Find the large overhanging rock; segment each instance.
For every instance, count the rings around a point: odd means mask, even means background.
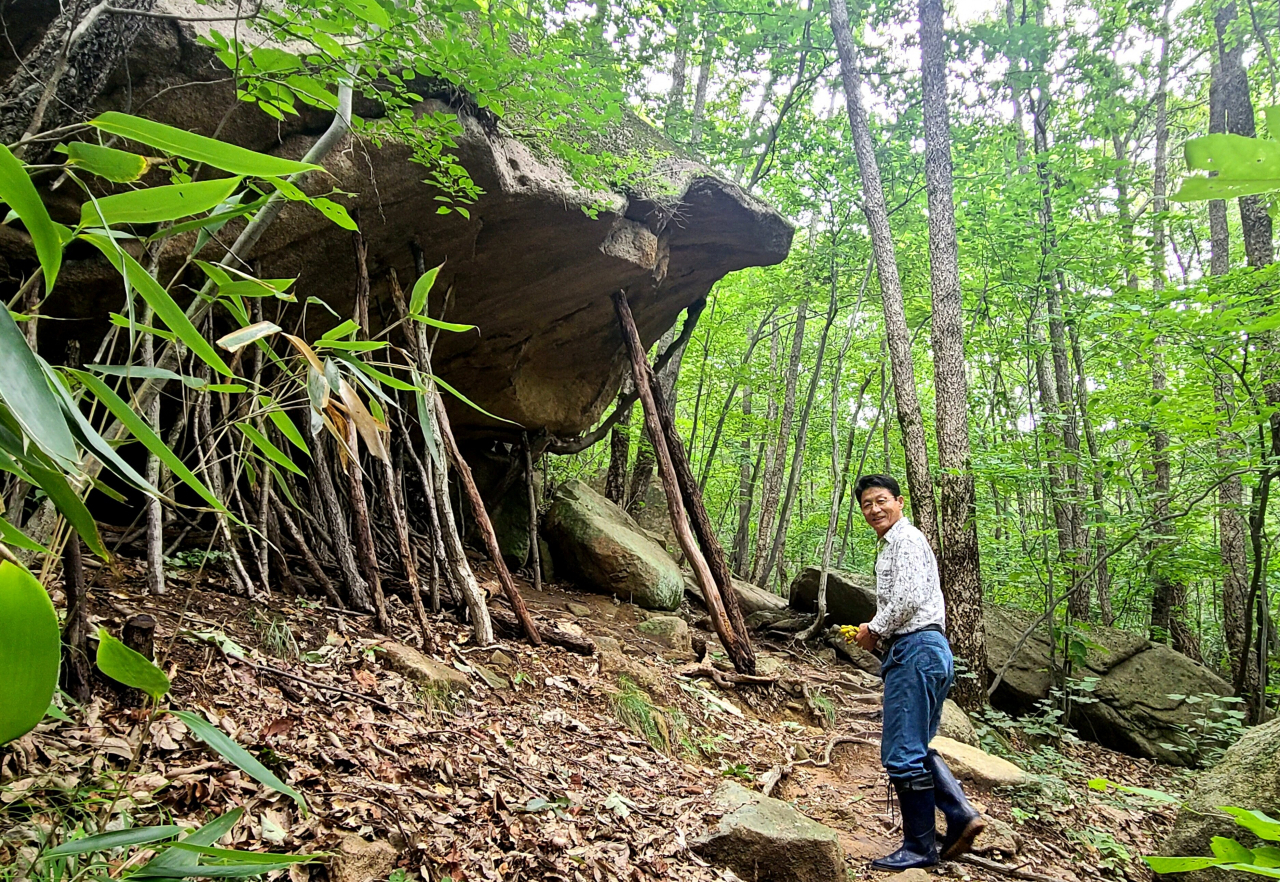
[[[368,245],[374,331],[397,316],[388,292],[391,270],[406,289],[416,276],[411,246],[421,247],[427,266],[443,265],[430,305],[431,314],[478,327],[480,332],[441,334],[434,366],[443,378],[489,412],[530,429],[567,437],[589,428],[615,396],[626,364],[612,301],[613,291],[627,290],[643,343],[651,344],[728,272],[781,261],[789,250],[793,229],[780,215],[733,184],[678,152],[645,124],[629,116],[597,142],[616,155],[649,157],[650,168],[637,192],[588,192],[534,145],[504,135],[494,126],[459,110],[458,155],[484,193],[468,212],[438,215],[437,191],[421,181],[426,175],[403,144],[348,137],[324,163],[334,178],[314,177],[310,190],[346,190]],[[128,56],[128,76],[117,76],[95,103],[94,110],[133,108],[149,117],[209,136],[231,111],[221,136],[253,149],[300,158],[329,122],[325,116],[309,114],[279,126],[255,108],[237,103],[221,66],[197,39],[202,25],[148,19]],[[318,295],[343,317],[351,314],[357,275],[352,236],[309,209],[290,205],[252,253],[260,277],[297,277],[299,301]],[[71,260],[66,272],[66,291],[76,290],[76,304],[55,303],[46,311],[96,319],[120,308],[122,293],[104,262]],[[515,428],[450,401],[455,426],[463,433],[514,436]],[[61,353],[59,334],[81,333],[86,352],[105,325],[97,322],[52,329],[44,344]],[[209,15],[209,8],[181,0],[157,0],[156,10]],[[318,334],[337,321],[321,308],[309,309],[307,333]],[[425,113],[456,109],[430,98],[418,108]],[[176,269],[182,249],[173,246],[169,254]],[[68,188],[62,214],[74,211]],[[377,115],[375,107],[356,107],[364,116]]]

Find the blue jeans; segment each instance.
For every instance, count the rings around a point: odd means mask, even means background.
[[[891,779],[905,780],[927,775],[925,762],[929,743],[937,732],[944,702],[954,680],[953,656],[948,642],[943,634],[933,631],[922,631],[902,637],[894,643],[882,663],[881,674],[884,681],[883,724],[881,760]]]

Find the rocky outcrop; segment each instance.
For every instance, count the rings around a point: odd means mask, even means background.
[[[397,643],[384,643],[378,647],[386,666],[399,673],[403,676],[431,689],[446,692],[458,690],[467,691],[471,685],[466,675],[451,667],[428,657],[412,647]]]
[[[846,624],[857,625],[872,620],[876,611],[875,583],[873,577],[834,570],[828,570],[827,593],[827,624]],[[821,572],[819,567],[807,567],[791,583],[789,601],[792,608],[805,613],[817,613],[817,596]]]
[[[1159,852],[1167,856],[1207,856],[1211,854],[1211,839],[1216,836],[1234,838],[1250,848],[1276,844],[1258,840],[1228,816],[1218,811],[1221,806],[1261,811],[1273,818],[1280,819],[1280,735],[1280,718],[1248,730],[1225,754],[1219,763],[1199,776],[1194,790],[1179,812],[1170,834]],[[1223,882],[1241,877],[1238,873],[1229,874],[1217,869],[1180,874],[1175,878],[1189,882]]]
[[[313,176],[309,189],[350,193],[341,200],[360,217],[372,283],[372,335],[397,314],[388,291],[392,270],[406,289],[416,276],[411,243],[420,246],[428,268],[443,264],[429,307],[432,315],[478,326],[478,332],[441,334],[434,353],[435,370],[485,410],[515,423],[498,422],[446,395],[457,432],[517,439],[520,426],[567,437],[588,428],[614,398],[626,364],[610,293],[626,288],[642,341],[649,346],[725,274],[745,267],[778,263],[789,251],[793,229],[778,213],[674,147],[645,123],[624,113],[607,132],[593,134],[598,149],[643,168],[626,192],[593,192],[576,183],[538,144],[526,144],[469,112],[458,97],[444,93],[419,103],[417,113],[457,115],[456,153],[481,191],[466,215],[437,213],[437,195],[408,146],[392,138],[347,137],[324,162],[331,176]],[[329,124],[328,115],[306,108],[280,122],[237,100],[227,72],[200,40],[213,26],[229,32],[229,24],[120,17],[142,23],[127,59],[127,75],[114,75],[87,113],[144,106],[148,118],[210,136],[233,107],[236,114],[221,136],[251,149],[298,158]],[[297,278],[296,291],[321,295],[338,317],[351,316],[357,274],[351,235],[308,208],[290,204],[256,247],[251,260],[262,278]],[[104,260],[88,259],[68,267],[67,284],[50,311],[83,321],[50,323],[42,346],[62,354],[68,333],[82,334],[82,351],[94,352],[110,311],[121,308],[119,280]],[[208,19],[213,9],[184,0],[154,0],[155,10]],[[324,309],[308,309],[305,335],[316,336],[341,320]],[[194,240],[192,232],[170,247],[160,271],[168,279]],[[64,188],[50,200],[58,220],[78,219],[78,204]],[[35,259],[19,249],[0,256],[20,270]],[[366,101],[355,109],[367,120],[376,121],[380,108]]]
[[[574,480],[560,488],[545,519],[544,530],[555,555],[558,571],[589,590],[613,594],[625,602],[633,602],[647,609],[674,610],[679,606],[685,584],[681,570],[660,546],[644,534],[634,520],[620,508],[580,481]]]
[[[782,597],[736,577],[731,577],[731,582],[744,618],[761,611],[778,612],[787,609],[787,601]],[[685,589],[705,608],[705,601],[701,588],[691,574],[685,572]]]
[[[801,814],[788,803],[761,795],[728,781],[718,789],[714,797],[717,808],[724,813],[717,827],[693,843],[694,850],[708,860],[731,869],[741,878],[761,882],[844,882],[846,875],[842,850],[835,831]]]
[[[683,653],[692,653],[692,639],[690,630],[686,622],[677,616],[654,616],[637,625],[637,631],[664,648]]]

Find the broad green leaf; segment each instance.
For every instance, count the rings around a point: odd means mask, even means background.
[[[350,216],[346,208],[340,204],[326,197],[315,197],[310,200],[311,205],[321,212],[328,219],[340,227],[352,231],[358,230],[358,226]]]
[[[54,504],[57,509],[83,539],[92,552],[103,560],[107,560],[110,556],[101,539],[97,524],[78,492],[69,484],[63,471],[32,458],[22,461],[29,474]]]
[[[115,183],[128,183],[138,180],[148,170],[150,163],[144,156],[88,142],[76,141],[57,148],[68,154],[68,164],[84,169],[93,174]]]
[[[337,109],[338,103],[337,97],[329,91],[324,85],[314,78],[297,74],[288,77],[285,81],[285,85],[291,89],[300,97],[323,108],[332,111]]]
[[[215,393],[232,394],[241,393],[247,391],[247,386],[243,384],[211,384],[206,387],[206,391]]]
[[[204,217],[185,221],[165,227],[149,237],[148,241],[175,235],[194,229],[202,230],[192,251],[198,254],[207,242],[210,233],[215,233],[231,220],[257,210],[267,203],[268,197],[264,196],[242,204],[237,201],[241,194],[236,194],[229,199],[224,208]]]
[[[65,470],[75,470],[78,459],[75,444],[56,396],[49,386],[49,376],[42,367],[7,308],[0,305],[0,375],[5,379],[0,385],[0,395],[28,438]]]
[[[149,451],[161,459],[170,470],[216,509],[230,515],[221,502],[187,467],[182,461],[159,437],[149,425],[136,414],[128,404],[124,401],[100,379],[85,371],[71,371],[130,431]]]
[[[1223,864],[1221,868],[1231,871],[1246,872],[1255,875],[1263,876],[1269,878],[1280,879],[1280,869],[1270,868],[1266,868],[1249,864]]]
[[[385,30],[390,28],[390,19],[386,11],[378,4],[377,0],[339,0],[345,7],[358,17],[367,22]]]
[[[1234,807],[1220,807],[1220,810],[1234,817],[1238,825],[1247,829],[1260,838],[1269,841],[1280,842],[1280,822],[1260,811],[1243,809]]]
[[[240,176],[221,179],[136,189],[86,202],[81,207],[81,226],[113,225],[127,223],[158,223],[186,218],[212,210],[224,202],[241,182]]]
[[[270,460],[302,477],[306,477],[305,473],[289,459],[287,455],[276,446],[254,427],[245,423],[236,423],[237,428]]]
[[[1253,849],[1252,854],[1253,858],[1252,863],[1262,867],[1271,868],[1280,868],[1280,847],[1272,846],[1266,846]]]
[[[180,374],[167,369],[142,365],[123,365],[93,364],[85,367],[89,370],[97,374],[135,379],[161,379],[178,381],[193,389],[201,389],[207,385],[207,381],[187,375]]]
[[[1158,874],[1167,874],[1194,871],[1219,866],[1224,862],[1214,857],[1165,857],[1143,856],[1142,860],[1147,864],[1152,871]]]
[[[1190,139],[1185,146],[1185,159],[1189,169],[1216,172],[1223,176],[1239,180],[1250,180],[1280,178],[1280,142],[1229,134],[1217,133]]]
[[[52,700],[57,685],[61,646],[58,619],[47,592],[27,570],[7,561],[0,563],[0,745],[23,736],[40,722]]]
[[[444,468],[444,456],[436,430],[433,408],[427,397],[436,394],[433,390],[429,392],[425,389],[421,375],[415,370],[413,374],[415,382],[418,388],[414,395],[418,414],[418,420],[426,448],[436,469]]]
[[[201,715],[186,711],[172,712],[186,725],[189,730],[225,759],[262,784],[294,799],[306,814],[306,802],[300,793],[283,782],[244,749],[221,730],[210,723]]]
[[[216,343],[221,347],[229,351],[234,352],[255,341],[274,334],[283,330],[276,324],[269,321],[261,321],[232,332],[220,338]]]
[[[46,712],[46,716],[56,719],[63,722],[73,722],[70,716],[68,715],[54,704],[51,703]]]
[[[314,855],[299,855],[258,852],[198,845],[186,842],[173,843],[173,848],[191,852],[201,856],[219,858],[219,863],[232,864],[249,864],[294,863],[305,862],[316,859]]]
[[[390,344],[386,341],[362,340],[318,340],[315,345],[316,349],[325,348],[353,352],[364,352],[382,350]]]
[[[287,869],[297,862],[293,860],[285,860],[270,864],[231,864],[223,865],[195,864],[184,867],[167,867],[163,865],[157,866],[149,864],[128,876],[132,879],[159,878],[244,878],[260,876],[273,871]]]
[[[111,111],[90,120],[89,124],[99,129],[152,147],[170,154],[201,162],[234,174],[260,177],[285,176],[307,171],[323,170],[319,165],[294,161],[256,152],[149,120],[117,112]]]
[[[1169,198],[1176,202],[1186,202],[1219,199],[1232,199],[1280,190],[1280,178],[1269,178],[1245,180],[1220,176],[1212,178],[1191,176],[1183,179],[1179,188]]]
[[[244,813],[244,808],[237,808],[227,812],[196,830],[181,841],[192,845],[206,846],[215,844],[231,830]],[[160,853],[141,869],[149,875],[157,877],[176,876],[175,871],[185,867],[195,867],[198,862],[198,856],[192,852],[169,849]]]
[[[454,323],[438,320],[425,315],[414,315],[413,319],[429,326],[453,332],[464,332],[478,329],[476,325]]]
[[[0,202],[9,205],[22,221],[31,237],[44,275],[45,292],[53,291],[61,264],[63,241],[58,225],[53,222],[47,211],[23,165],[4,145],[0,143]]]
[[[141,690],[157,702],[169,691],[170,682],[167,676],[149,659],[126,646],[103,628],[99,630],[99,645],[96,658],[97,667],[107,676],[127,686]]]
[[[138,827],[94,835],[66,842],[45,852],[44,857],[61,857],[84,854],[157,842],[174,838],[182,832],[183,828],[176,825]]]
[[[355,321],[348,319],[338,325],[321,336],[320,341],[329,341],[341,339],[349,335],[360,328]]]
[[[410,307],[410,314],[416,317],[425,315],[429,294],[433,287],[437,277],[444,264],[426,271],[418,278],[412,289]]]
[[[99,248],[116,269],[126,277],[126,284],[136,289],[153,309],[157,317],[166,324],[191,351],[224,376],[232,376],[232,372],[213,347],[195,327],[165,289],[131,256],[118,248],[104,237],[96,234],[82,234],[82,238]]]
[[[338,354],[337,357],[356,370],[379,382],[401,391],[413,391],[417,388],[412,384],[399,379],[376,368],[354,357]],[[388,399],[393,405],[394,400]]]
[[[1266,122],[1268,133],[1272,140],[1280,141],[1280,106],[1274,106],[1263,107],[1263,112]]]
[[[290,417],[282,411],[274,410],[268,412],[268,416],[284,436],[295,446],[310,457],[310,452],[303,437]]]
[[[51,553],[46,547],[33,540],[4,518],[0,517],[0,542],[9,546],[47,554]]]
[[[1225,837],[1216,836],[1211,839],[1210,848],[1214,856],[1228,862],[1249,864],[1253,863],[1253,852],[1234,839]]]

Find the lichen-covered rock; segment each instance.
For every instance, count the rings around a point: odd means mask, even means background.
[[[683,592],[684,582],[681,570],[663,549],[646,536],[626,512],[576,479],[561,487],[545,519],[545,533],[555,549],[557,560],[574,580],[586,589],[615,595],[621,600],[635,603],[645,608],[670,611],[678,608]]]
[[[748,790],[733,782],[727,782],[718,789],[714,797],[717,807],[724,813],[717,826],[692,844],[694,849],[707,860],[731,868],[740,878],[760,882],[843,882],[847,879],[842,850],[835,831],[803,815],[788,803]]]
[[[876,612],[876,596],[874,578],[832,569],[828,571],[827,592],[827,624],[839,624],[858,625],[872,620]],[[789,603],[791,607],[802,612],[817,613],[817,596],[821,572],[819,567],[807,567],[791,583]]]
[[[692,642],[690,630],[686,622],[677,616],[653,616],[638,625],[637,630],[662,647],[679,652],[692,653]]]
[[[466,675],[451,667],[426,656],[416,649],[403,644],[388,642],[378,647],[387,666],[409,679],[428,687],[447,691],[460,690],[465,691],[469,689],[470,682]]]
[[[1280,818],[1280,718],[1247,731],[1236,744],[1229,748],[1219,763],[1199,776],[1195,789],[1179,812],[1170,835],[1162,845],[1160,853],[1167,856],[1206,856],[1211,854],[1211,839],[1216,836],[1235,838],[1250,848],[1277,843],[1263,843],[1216,809],[1225,806],[1261,811],[1273,818]],[[1177,875],[1183,882],[1226,882],[1241,876],[1217,870],[1205,870]]]
[[[978,748],[939,735],[930,742],[930,746],[937,751],[958,779],[971,782],[981,787],[1003,787],[1020,786],[1031,780],[1026,772],[1009,761],[988,754]]]
[[[397,857],[396,851],[389,843],[378,840],[367,842],[358,835],[350,834],[343,837],[330,860],[329,871],[331,882],[383,882],[393,870]]]

